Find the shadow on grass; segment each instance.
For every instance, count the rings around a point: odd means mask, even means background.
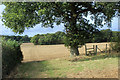
[[[20,67],[21,68],[23,69],[21,70],[29,71],[29,68],[31,70],[38,69],[39,66],[39,71],[42,71],[40,72],[47,70],[46,65],[47,67],[48,62],[47,64],[47,61],[32,61],[30,62],[22,63]],[[37,64],[37,65],[36,66],[36,64]]]
[[[72,62],[83,61],[96,60],[108,58],[119,58],[120,57],[120,53],[114,53],[116,54],[112,53],[104,53],[97,55],[85,56],[81,57],[77,57],[71,60],[68,60]]]
[[[42,76],[41,74],[43,73],[41,72],[51,71],[49,70],[53,70],[56,69],[51,66],[50,65],[48,61],[32,61],[30,62],[26,62],[22,63],[19,65],[18,66],[16,70],[15,72],[14,70],[14,74],[9,77],[16,78],[29,78],[34,77],[34,76],[39,74],[40,75],[41,75],[41,78]]]

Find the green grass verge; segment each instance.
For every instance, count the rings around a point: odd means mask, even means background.
[[[16,70],[16,74],[12,77],[19,78],[66,78],[68,74],[69,74],[73,73],[72,74],[76,73],[74,74],[81,72],[85,70],[102,70],[106,68],[115,67],[117,68],[118,66],[118,57],[114,55],[112,56],[108,56],[105,54],[101,54],[103,55],[89,56],[82,59],[79,59],[79,58],[75,61],[63,59],[55,59],[46,61],[32,62],[23,63],[18,66]]]

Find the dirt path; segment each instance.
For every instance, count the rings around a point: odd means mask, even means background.
[[[48,60],[52,59],[57,58],[68,56],[70,55],[69,49],[68,49],[63,45],[65,44],[55,45],[35,45],[32,43],[23,43],[21,46],[21,50],[23,54],[24,58],[23,59],[24,62],[29,61],[37,61],[44,60]],[[110,43],[89,43],[85,45],[87,45],[87,47],[92,47],[94,45],[98,45],[98,47],[102,50],[106,49],[105,48],[105,45]],[[85,47],[84,46],[81,48],[79,48],[80,54],[85,54]]]

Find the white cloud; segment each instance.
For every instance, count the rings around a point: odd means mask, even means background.
[[[63,30],[63,25],[57,26],[58,25],[53,25],[56,27],[52,28],[48,27],[50,28],[44,28],[40,26],[42,25],[39,24],[37,25],[33,28],[27,29],[29,30],[26,29],[22,35],[26,35],[33,36],[37,34],[41,34],[52,33],[59,31],[63,31],[64,29]]]

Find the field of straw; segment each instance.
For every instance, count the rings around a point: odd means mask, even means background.
[[[35,45],[32,43],[24,43],[21,45],[21,49],[23,56],[23,62],[30,61],[35,61],[48,60],[58,58],[65,57],[70,55],[70,53],[69,49],[64,46],[64,44],[56,45]],[[91,48],[94,46],[92,45],[97,45],[99,49],[104,50],[105,50],[106,46],[106,44],[108,44],[108,49],[109,47],[109,43],[90,43],[85,44],[87,45],[87,48]],[[79,48],[79,51],[81,55],[84,54],[85,54],[85,46],[81,46],[83,47]],[[99,50],[98,51],[99,53]]]

